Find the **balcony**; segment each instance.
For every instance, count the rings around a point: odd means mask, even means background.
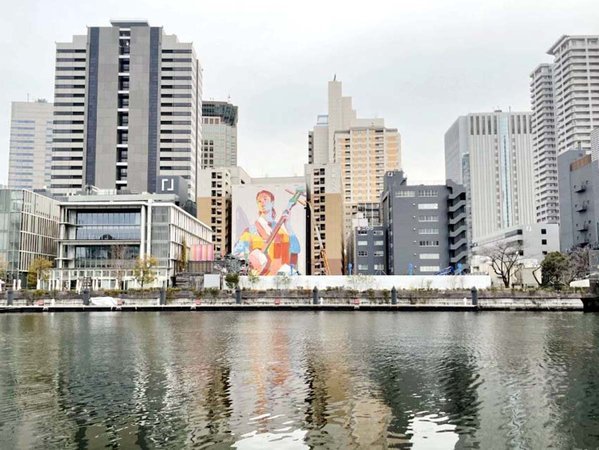
[[[589,201],[587,200],[583,202],[578,204],[575,204],[574,207],[577,212],[583,212],[587,211],[588,205],[589,205]]]
[[[588,230],[588,225],[587,223],[584,223],[580,224],[576,224],[575,229],[576,227],[576,231],[583,232],[589,231]]]
[[[584,184],[574,185],[573,188],[574,192],[580,193],[586,191],[587,185],[586,187],[586,183],[582,183]]]

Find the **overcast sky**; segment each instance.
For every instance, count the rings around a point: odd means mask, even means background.
[[[443,140],[445,131],[460,114],[497,109],[529,110],[528,75],[537,64],[552,60],[545,52],[563,34],[599,34],[599,1],[595,0],[472,0],[399,0],[384,2],[348,1],[184,0],[104,1],[21,0],[5,5],[0,18],[2,32],[0,76],[0,183],[7,183],[10,101],[41,97],[53,100],[55,42],[70,41],[72,34],[84,34],[87,26],[108,26],[110,18],[143,18],[186,41],[193,41],[204,70],[204,99],[229,99],[239,107],[239,164],[254,176],[300,175],[307,160],[307,133],[320,113],[326,113],[326,85],[335,73],[343,83],[344,93],[352,96],[359,115],[384,117],[388,126],[400,129],[404,167],[411,181],[444,179]]]

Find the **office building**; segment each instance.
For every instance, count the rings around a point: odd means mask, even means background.
[[[597,165],[593,163],[591,154],[584,151],[572,149],[561,153],[558,157],[560,205],[560,244],[562,251],[568,251],[578,247],[590,246],[596,249],[599,243],[599,222],[597,204],[598,179],[599,177]]]
[[[386,247],[384,227],[382,225],[370,226],[366,223],[354,227],[353,238],[353,255],[352,270],[348,271],[352,274],[367,275],[386,275]]]
[[[557,156],[567,150],[578,149],[589,151],[591,146],[590,137],[591,130],[599,125],[599,41],[599,35],[563,35],[555,42],[546,53],[553,57],[553,63],[539,65],[531,74],[531,100],[533,115],[533,123],[535,163],[535,186],[537,221],[542,222],[556,223],[558,218],[557,181]]]
[[[468,226],[471,238],[476,239],[516,225],[534,223],[536,219],[534,207],[534,190],[532,156],[531,114],[527,112],[508,112],[496,111],[491,113],[477,113],[459,117],[445,134],[445,156],[446,178],[465,187],[467,195],[467,208]]]
[[[30,266],[34,259],[39,258],[54,260],[57,254],[57,241],[59,234],[59,205],[57,201],[45,196],[27,190],[6,188],[8,189],[0,189],[0,269],[6,271],[7,285],[15,288],[26,287],[27,274]]]
[[[12,102],[8,176],[8,186],[14,189],[43,189],[50,186],[52,138],[53,105],[42,99],[31,102]]]
[[[48,286],[53,289],[80,289],[86,287],[93,289],[140,288],[139,283],[134,279],[133,268],[136,258],[151,255],[158,261],[155,268],[156,280],[149,287],[171,286],[177,271],[177,265],[183,253],[183,244],[187,246],[187,255],[204,253],[201,247],[211,247],[212,235],[210,228],[178,206],[180,199],[176,194],[119,194],[114,190],[105,191],[96,190],[86,195],[74,195],[66,197],[60,202],[60,224],[57,263]]]
[[[151,26],[145,21],[112,21],[109,27],[89,27],[87,35],[75,35],[71,42],[56,43],[56,65],[51,187],[56,194],[72,194],[87,185],[133,193],[157,192],[157,181],[160,176],[180,177],[186,181],[190,199],[196,199],[196,172],[201,145],[201,111],[202,71],[192,44],[179,42],[177,36],[164,33],[161,27]]]
[[[209,225],[212,229],[215,255],[222,257],[231,254],[232,197],[232,185],[237,184],[244,184],[251,183],[251,178],[241,167],[221,167],[199,169],[198,181],[197,216],[200,221]]]
[[[204,100],[202,106],[202,144],[201,169],[237,166],[237,131],[238,107],[227,102],[209,101]]]
[[[406,177],[402,171],[392,171],[385,174],[383,194],[381,196],[381,207],[384,233],[386,237],[386,273],[390,275],[430,275],[438,273],[461,273],[468,269],[469,243],[467,230],[466,193],[464,188],[451,181],[444,185],[408,185]]]

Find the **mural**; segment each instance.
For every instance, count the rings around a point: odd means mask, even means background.
[[[233,187],[233,218],[232,229],[233,255],[248,261],[251,272],[257,275],[275,275],[283,273],[289,275],[305,274],[305,198],[305,184],[273,184],[271,185],[239,185]]]

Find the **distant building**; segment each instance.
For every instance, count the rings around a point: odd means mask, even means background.
[[[599,126],[599,117],[594,112],[599,105],[596,96],[597,79],[599,72],[597,61],[599,57],[599,35],[563,35],[546,52],[554,58],[552,63],[539,65],[531,74],[531,100],[533,115],[536,209],[537,222],[556,223],[558,218],[558,191],[557,156],[569,150],[579,148],[584,151],[589,151],[591,146],[590,130]]]
[[[11,115],[11,128],[10,133],[8,186],[14,189],[26,189],[31,190],[49,188],[51,171],[53,115],[53,104],[41,99],[33,102],[12,102]]]
[[[202,144],[201,169],[237,166],[237,131],[238,107],[227,102],[208,101],[204,101],[202,105]]]
[[[469,246],[468,231],[466,221],[466,194],[464,188],[450,181],[445,185],[407,185],[407,179],[402,171],[392,171],[385,174],[384,189],[381,199],[381,207],[384,231],[386,238],[386,273],[390,275],[430,275],[442,272],[462,272],[468,269]]]
[[[508,112],[496,111],[491,113],[479,113],[460,116],[445,134],[445,156],[446,178],[465,187],[467,194],[467,205],[468,225],[473,240],[516,225],[532,223],[536,222],[532,158],[531,112]]]
[[[71,42],[56,43],[56,65],[51,190],[59,195],[77,192],[87,185],[133,193],[158,192],[157,180],[160,176],[181,177],[186,181],[189,198],[196,200],[196,172],[201,146],[201,117],[202,71],[192,44],[179,42],[177,36],[165,34],[162,27],[150,26],[147,21],[119,20],[106,27],[89,27],[86,35],[75,35]]]
[[[156,280],[149,287],[171,286],[182,253],[183,243],[187,246],[188,260],[194,260],[193,255],[204,251],[203,247],[211,247],[212,235],[210,228],[178,206],[179,196],[171,194],[117,194],[113,191],[96,191],[88,195],[74,195],[66,197],[60,202],[60,227],[57,263],[49,284],[52,289],[79,289],[86,287],[94,289],[136,288],[140,285],[135,279],[132,269],[136,258],[151,255],[157,259]]]
[[[197,216],[199,220],[211,226],[213,234],[215,255],[223,257],[231,253],[232,198],[232,185],[251,183],[251,178],[241,167],[222,167],[220,168],[206,168],[199,171],[198,181]]]
[[[59,205],[57,201],[29,190],[15,189],[0,189],[0,270],[6,270],[8,282],[8,286],[26,287],[27,274],[30,266],[35,258],[44,258],[53,261],[57,254],[57,240],[59,236]]]
[[[352,274],[369,275],[386,275],[386,249],[385,230],[382,225],[373,226],[365,225],[354,227],[353,252],[354,253]]]
[[[597,206],[597,201],[599,171],[596,164],[593,164],[592,155],[582,150],[569,150],[558,155],[560,208],[560,239],[562,251],[568,251],[574,248],[588,246],[597,248],[599,244],[599,222]]]

